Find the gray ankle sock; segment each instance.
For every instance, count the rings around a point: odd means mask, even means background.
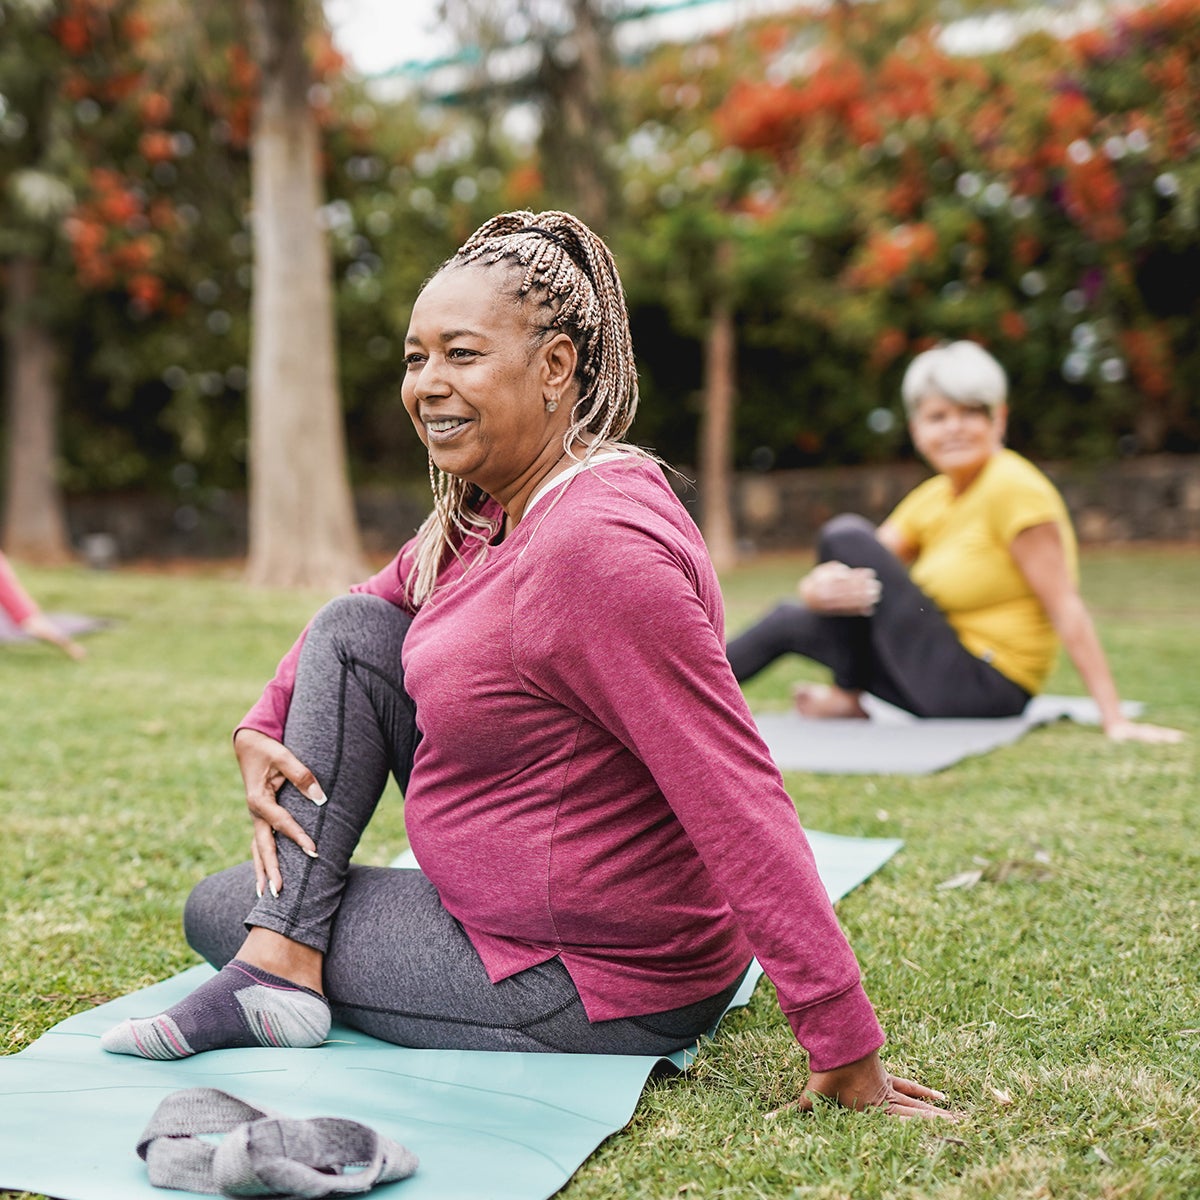
[[[177,1004],[157,1016],[128,1019],[101,1036],[101,1046],[105,1051],[159,1060],[177,1059],[216,1048],[264,1046],[309,1047],[322,1043],[330,1027],[329,1003],[318,993],[236,959]]]

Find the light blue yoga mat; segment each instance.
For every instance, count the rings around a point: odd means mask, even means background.
[[[295,1117],[330,1115],[355,1119],[404,1144],[420,1158],[420,1168],[410,1179],[378,1188],[372,1195],[418,1200],[544,1200],[560,1189],[601,1141],[628,1123],[651,1069],[661,1060],[651,1057],[433,1051],[401,1048],[335,1025],[326,1044],[314,1049],[230,1049],[165,1064],[103,1053],[98,1037],[122,1018],[153,1013],[176,1002],[212,973],[201,965],[171,979],[63,1021],[19,1054],[0,1058],[0,1187],[38,1192],[64,1200],[149,1200],[173,1194],[151,1187],[134,1146],[159,1101],[177,1089],[208,1085]],[[836,901],[880,868],[903,845],[900,840],[852,838],[809,832],[826,890]],[[747,1003],[759,974],[756,964],[731,1007]],[[686,1050],[673,1058],[682,1067],[695,1055]]]

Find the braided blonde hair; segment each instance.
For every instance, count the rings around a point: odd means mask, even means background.
[[[530,324],[535,346],[559,331],[567,334],[576,348],[578,393],[563,440],[564,453],[586,464],[597,452],[621,442],[634,419],[638,402],[638,384],[625,298],[617,268],[608,247],[587,225],[569,213],[516,211],[495,216],[480,227],[436,273],[473,265],[506,267],[516,282],[512,298],[535,312]],[[431,456],[429,466],[434,508],[418,530],[415,561],[409,584],[409,601],[417,606],[429,600],[436,587],[438,574],[450,554],[461,555],[458,546],[473,538],[485,548],[496,531],[494,525],[479,514],[484,495],[474,484],[436,469]],[[582,456],[575,452],[577,444],[585,446]]]

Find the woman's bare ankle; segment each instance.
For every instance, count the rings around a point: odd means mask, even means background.
[[[236,958],[284,979],[323,994],[323,953],[269,929],[255,926],[250,929]]]
[[[868,715],[861,702],[862,691],[850,691],[833,685],[817,684],[805,684],[797,687],[794,693],[794,702],[796,709],[801,716],[811,719],[866,719]]]

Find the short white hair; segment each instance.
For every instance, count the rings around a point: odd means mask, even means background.
[[[1007,397],[1007,377],[1001,364],[977,343],[962,340],[944,344],[923,352],[913,359],[906,371],[901,384],[901,393],[907,416],[913,417],[922,401],[931,394],[937,394],[954,404],[971,408],[985,408],[991,413],[1005,404]]]

